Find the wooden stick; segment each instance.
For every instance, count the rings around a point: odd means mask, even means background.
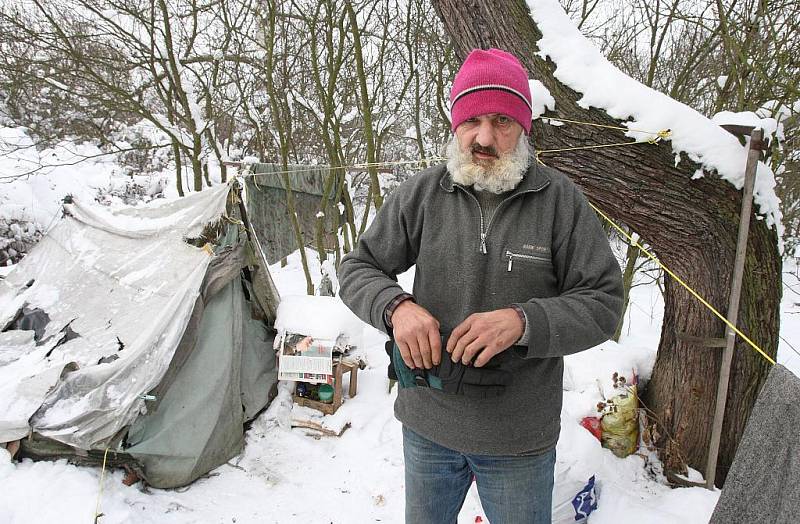
[[[727,317],[732,326],[737,323],[750,221],[752,212],[752,201],[757,165],[763,140],[763,130],[759,128],[752,131],[746,166],[736,254]],[[730,376],[730,371],[736,334],[730,327],[726,327],[726,343],[720,368],[720,374],[717,392],[713,425],[706,470],[706,487],[710,490],[714,489],[717,462]]]
[[[355,397],[357,393],[357,380],[358,370],[359,370],[358,366],[354,366],[350,368],[349,396],[351,398]]]
[[[334,437],[338,437],[342,435],[346,429],[350,427],[350,422],[346,423],[342,429],[338,433],[335,431],[324,427],[320,424],[309,420],[292,419],[292,427],[300,427],[317,431],[325,435]]]

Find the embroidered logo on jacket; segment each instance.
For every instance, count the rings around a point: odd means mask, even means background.
[[[539,253],[550,253],[550,248],[548,247],[531,244],[523,244],[522,249],[530,252]]]

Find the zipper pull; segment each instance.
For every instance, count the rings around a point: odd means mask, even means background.
[[[513,256],[510,254],[508,254],[508,264],[507,271],[510,272],[512,271]]]
[[[488,252],[486,244],[486,234],[482,232],[481,235],[481,253],[483,254],[487,254]]]

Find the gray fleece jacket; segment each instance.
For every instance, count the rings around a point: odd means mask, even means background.
[[[340,297],[356,315],[380,330],[387,331],[383,316],[386,306],[402,291],[395,277],[416,263],[413,299],[437,318],[444,333],[452,330],[470,314],[519,305],[525,312],[529,326],[528,346],[515,346],[495,356],[515,377],[503,396],[478,400],[425,388],[400,388],[395,405],[395,416],[413,431],[441,445],[461,452],[491,455],[536,454],[551,450],[558,440],[562,399],[563,356],[594,346],[610,338],[621,315],[622,289],[620,269],[599,221],[580,190],[562,173],[540,165],[531,166],[522,181],[500,204],[489,223],[483,224],[478,200],[464,187],[454,183],[444,165],[424,170],[392,191],[368,230],[361,237],[354,251],[344,258],[339,269]]]

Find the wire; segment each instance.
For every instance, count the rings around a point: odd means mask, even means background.
[[[273,171],[266,173],[244,173],[239,176],[246,177],[253,177],[284,174],[307,173],[311,172],[316,173],[321,171],[342,170],[365,169],[372,167],[380,168],[384,167],[435,162],[440,162],[446,160],[444,157],[432,157],[414,160],[364,163],[341,166],[334,166],[320,165],[308,168],[292,169],[277,171]]]
[[[94,520],[94,524],[98,524],[98,519],[104,515],[100,511],[100,505],[103,492],[104,488],[104,480],[106,469],[106,464],[109,447],[106,447],[103,457],[102,470],[101,468],[100,484],[96,504]]]

